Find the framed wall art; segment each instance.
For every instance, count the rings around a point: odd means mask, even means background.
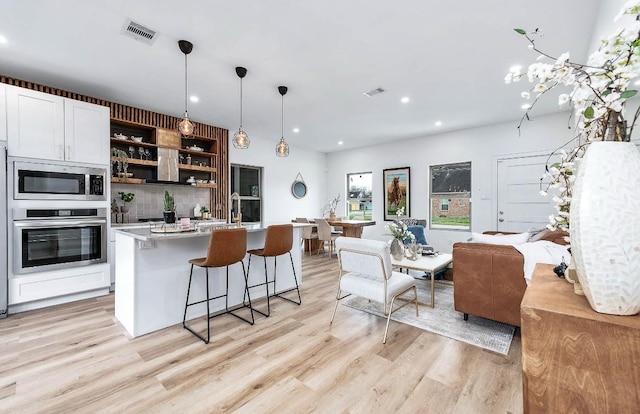
[[[383,171],[384,205],[384,220],[388,221],[393,220],[398,217],[398,212],[403,212],[402,216],[410,217],[410,167],[401,167],[403,168],[385,169]]]

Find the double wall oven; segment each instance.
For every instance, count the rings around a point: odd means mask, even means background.
[[[37,299],[46,299],[48,294],[45,290],[50,289],[51,297],[92,288],[103,281],[88,283],[89,278],[82,279],[82,275],[95,271],[85,266],[106,264],[107,260],[109,206],[107,180],[109,176],[106,167],[86,166],[9,157],[8,170],[8,199],[9,279],[9,305]],[[30,296],[29,290],[38,292]],[[108,289],[108,265],[107,267],[107,284]],[[76,288],[70,285],[77,282]]]

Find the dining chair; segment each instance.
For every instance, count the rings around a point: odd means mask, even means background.
[[[317,231],[314,231],[314,226],[306,226],[301,229],[302,238],[302,242],[306,245],[306,249],[311,256],[313,240],[318,240],[318,235]],[[309,220],[306,218],[296,218],[296,223],[309,223]]]
[[[319,244],[318,251],[318,256],[321,248],[324,252],[324,243],[327,242],[329,243],[329,256],[331,259],[335,241],[341,235],[332,233],[331,227],[328,223],[326,219],[322,218],[316,218],[315,221],[317,227]]]
[[[383,313],[387,318],[383,341],[383,345],[386,341],[391,314],[401,308],[415,302],[416,312],[418,317],[418,310],[417,291],[414,278],[409,275],[393,271],[391,261],[389,244],[383,241],[346,237],[341,237],[336,240],[337,252],[340,270],[336,298],[336,302],[330,322],[332,324],[340,300],[350,295],[358,296],[382,304]],[[403,301],[403,304],[394,309],[395,300]],[[401,297],[413,290],[413,298]]]

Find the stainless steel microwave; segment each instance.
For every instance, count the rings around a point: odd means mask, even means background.
[[[102,168],[74,166],[59,164],[47,164],[23,161],[15,161],[13,170],[14,190],[14,200],[39,200],[44,199],[106,201],[105,182],[107,176],[107,170]]]

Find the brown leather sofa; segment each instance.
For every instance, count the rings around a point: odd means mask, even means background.
[[[454,306],[456,310],[463,313],[466,321],[469,314],[520,327],[520,304],[527,286],[524,277],[524,259],[520,252],[510,245],[498,245],[468,242],[461,242],[453,244]],[[560,244],[567,244],[564,239],[565,233],[559,231],[551,232],[547,231],[537,240],[547,240]],[[497,234],[497,232],[486,232],[483,234]]]

